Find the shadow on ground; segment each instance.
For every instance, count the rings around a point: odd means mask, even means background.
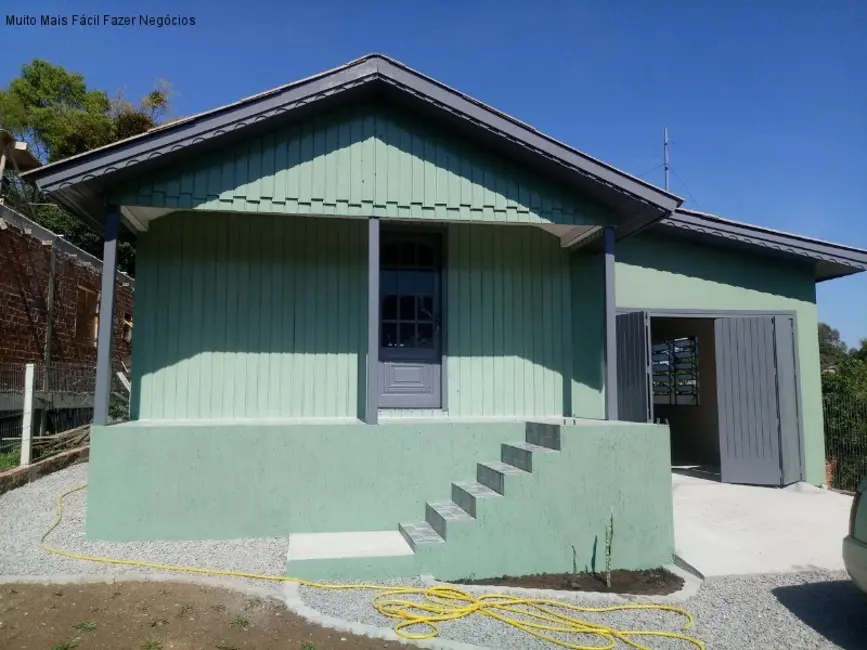
[[[795,616],[831,642],[844,650],[863,650],[867,644],[867,598],[848,580],[833,581],[786,586],[773,589],[773,593],[777,600]]]

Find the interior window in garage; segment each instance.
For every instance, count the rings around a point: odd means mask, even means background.
[[[652,346],[652,375],[654,404],[695,406],[699,405],[699,377],[697,336],[687,336],[655,343]]]

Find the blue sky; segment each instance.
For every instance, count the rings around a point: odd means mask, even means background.
[[[6,85],[24,62],[38,56],[82,73],[93,86],[138,97],[160,77],[176,88],[175,115],[198,112],[340,64],[369,52],[382,52],[498,108],[571,145],[627,171],[662,185],[662,128],[667,125],[671,132],[672,190],[687,199],[687,206],[756,224],[867,248],[867,17],[864,0],[830,0],[822,4],[800,0],[705,2],[670,0],[664,3],[642,0],[571,2],[448,1],[294,2],[284,0],[202,1],[96,0],[6,0],[3,12],[150,14],[196,16],[195,28],[11,28],[0,25],[0,83]],[[819,312],[850,344],[867,335],[867,274],[819,285]]]

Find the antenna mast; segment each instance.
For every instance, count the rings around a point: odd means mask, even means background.
[[[668,128],[664,126],[664,188],[667,192],[669,188],[669,173],[670,169],[669,158],[669,145]]]

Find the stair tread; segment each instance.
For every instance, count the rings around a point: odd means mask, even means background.
[[[505,474],[528,474],[530,473],[520,468],[501,461],[493,461],[491,462],[479,463],[482,465],[500,473]]]
[[[473,497],[479,498],[502,497],[502,495],[483,484],[476,481],[469,481],[465,482],[454,482],[454,485],[463,490]]]
[[[533,452],[543,453],[548,452],[556,452],[557,450],[550,448],[523,441],[504,443],[509,446],[522,449]]]
[[[410,537],[414,546],[425,544],[431,544],[444,543],[445,541],[433,528],[428,522],[421,520],[420,521],[404,522],[398,525],[401,530]]]
[[[455,520],[472,519],[472,516],[457,504],[452,501],[445,501],[441,502],[433,502],[427,504],[439,514],[444,520]]]

